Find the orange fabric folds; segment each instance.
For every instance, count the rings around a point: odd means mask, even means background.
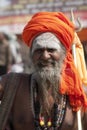
[[[61,42],[65,47],[67,51],[67,55],[65,59],[65,61],[63,67],[61,79],[60,84],[60,92],[63,94],[67,94],[69,97],[70,103],[73,109],[73,110],[77,111],[80,107],[82,107],[86,108],[87,106],[87,101],[86,96],[82,88],[82,83],[79,77],[79,75],[76,68],[75,67],[72,54],[70,51],[71,51],[73,41],[74,37],[74,26],[73,24],[63,13],[59,12],[40,12],[36,14],[32,17],[32,18],[27,24],[24,28],[22,35],[23,40],[30,48],[32,44],[32,42],[36,36],[44,32],[50,32],[54,33]]]
[[[87,86],[87,72],[85,60],[84,54],[84,50],[80,40],[76,32],[75,34],[74,43],[76,47],[75,50],[76,48],[76,58],[77,62],[76,63],[77,69],[78,71],[83,84],[83,85]]]
[[[74,36],[73,29],[74,31],[74,27],[73,25],[66,17],[63,13],[59,12],[60,13],[54,12],[41,12],[36,14],[35,14],[25,27],[22,34],[23,39],[26,44],[30,47],[34,38],[38,35],[44,32],[51,32],[55,34],[64,45],[67,49],[71,46]]]
[[[75,66],[73,58],[71,53],[69,52],[68,52],[65,60],[65,64],[64,64],[62,73],[60,85],[61,87],[60,86],[60,91],[62,94],[66,94],[69,95],[70,104],[73,108],[73,111],[78,111],[82,106],[84,109],[84,111],[87,107],[87,99],[82,87],[82,82],[80,78],[80,76]]]

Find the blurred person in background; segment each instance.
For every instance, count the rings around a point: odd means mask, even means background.
[[[31,65],[31,61],[29,57],[30,50],[27,46],[26,43],[25,45],[21,37],[22,36],[18,36],[18,41],[21,47],[20,46],[20,50],[22,58],[23,64],[23,70],[24,68],[23,72],[25,73],[29,73],[27,74],[31,73],[31,69],[32,69]]]
[[[24,71],[23,66],[23,60],[21,52],[21,44],[18,42],[17,37],[15,34],[8,34],[9,42],[10,47],[12,56],[12,65],[10,71],[11,72],[23,72]]]
[[[7,74],[5,73],[9,72],[10,69],[12,64],[12,57],[10,47],[10,45],[6,37],[5,33],[1,32],[0,33],[0,75]]]

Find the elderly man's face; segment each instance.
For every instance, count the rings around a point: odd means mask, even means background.
[[[61,59],[61,55],[63,55],[62,52],[61,44],[59,40],[58,40],[54,34],[50,33],[44,33],[42,34],[35,39],[32,47],[32,54],[33,52],[32,57],[34,65],[36,68],[37,69],[44,68],[44,67],[48,68],[53,67],[51,68],[55,67],[57,62]]]
[[[58,61],[60,57],[60,54],[56,49],[52,48],[48,47],[50,48],[40,48],[35,50],[33,56],[33,63],[40,68],[47,67],[54,67],[55,65],[55,61]]]

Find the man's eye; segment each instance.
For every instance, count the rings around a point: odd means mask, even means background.
[[[43,52],[42,51],[41,49],[38,49],[34,52],[39,53]]]
[[[54,49],[50,49],[52,48],[48,49],[48,52],[53,52],[57,50]]]

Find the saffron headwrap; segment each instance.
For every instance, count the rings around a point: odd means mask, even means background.
[[[67,94],[69,97],[70,103],[73,109],[73,110],[77,111],[80,107],[82,107],[86,108],[87,106],[87,101],[86,96],[82,88],[82,83],[80,79],[74,64],[73,57],[71,51],[73,41],[74,37],[74,26],[73,24],[63,13],[59,12],[40,12],[36,14],[32,17],[32,18],[27,24],[24,28],[22,35],[23,40],[30,48],[35,37],[44,32],[51,32],[56,35],[56,36],[65,47],[67,51],[67,53],[63,67],[62,72],[62,74],[60,82],[60,93],[63,94]]]

